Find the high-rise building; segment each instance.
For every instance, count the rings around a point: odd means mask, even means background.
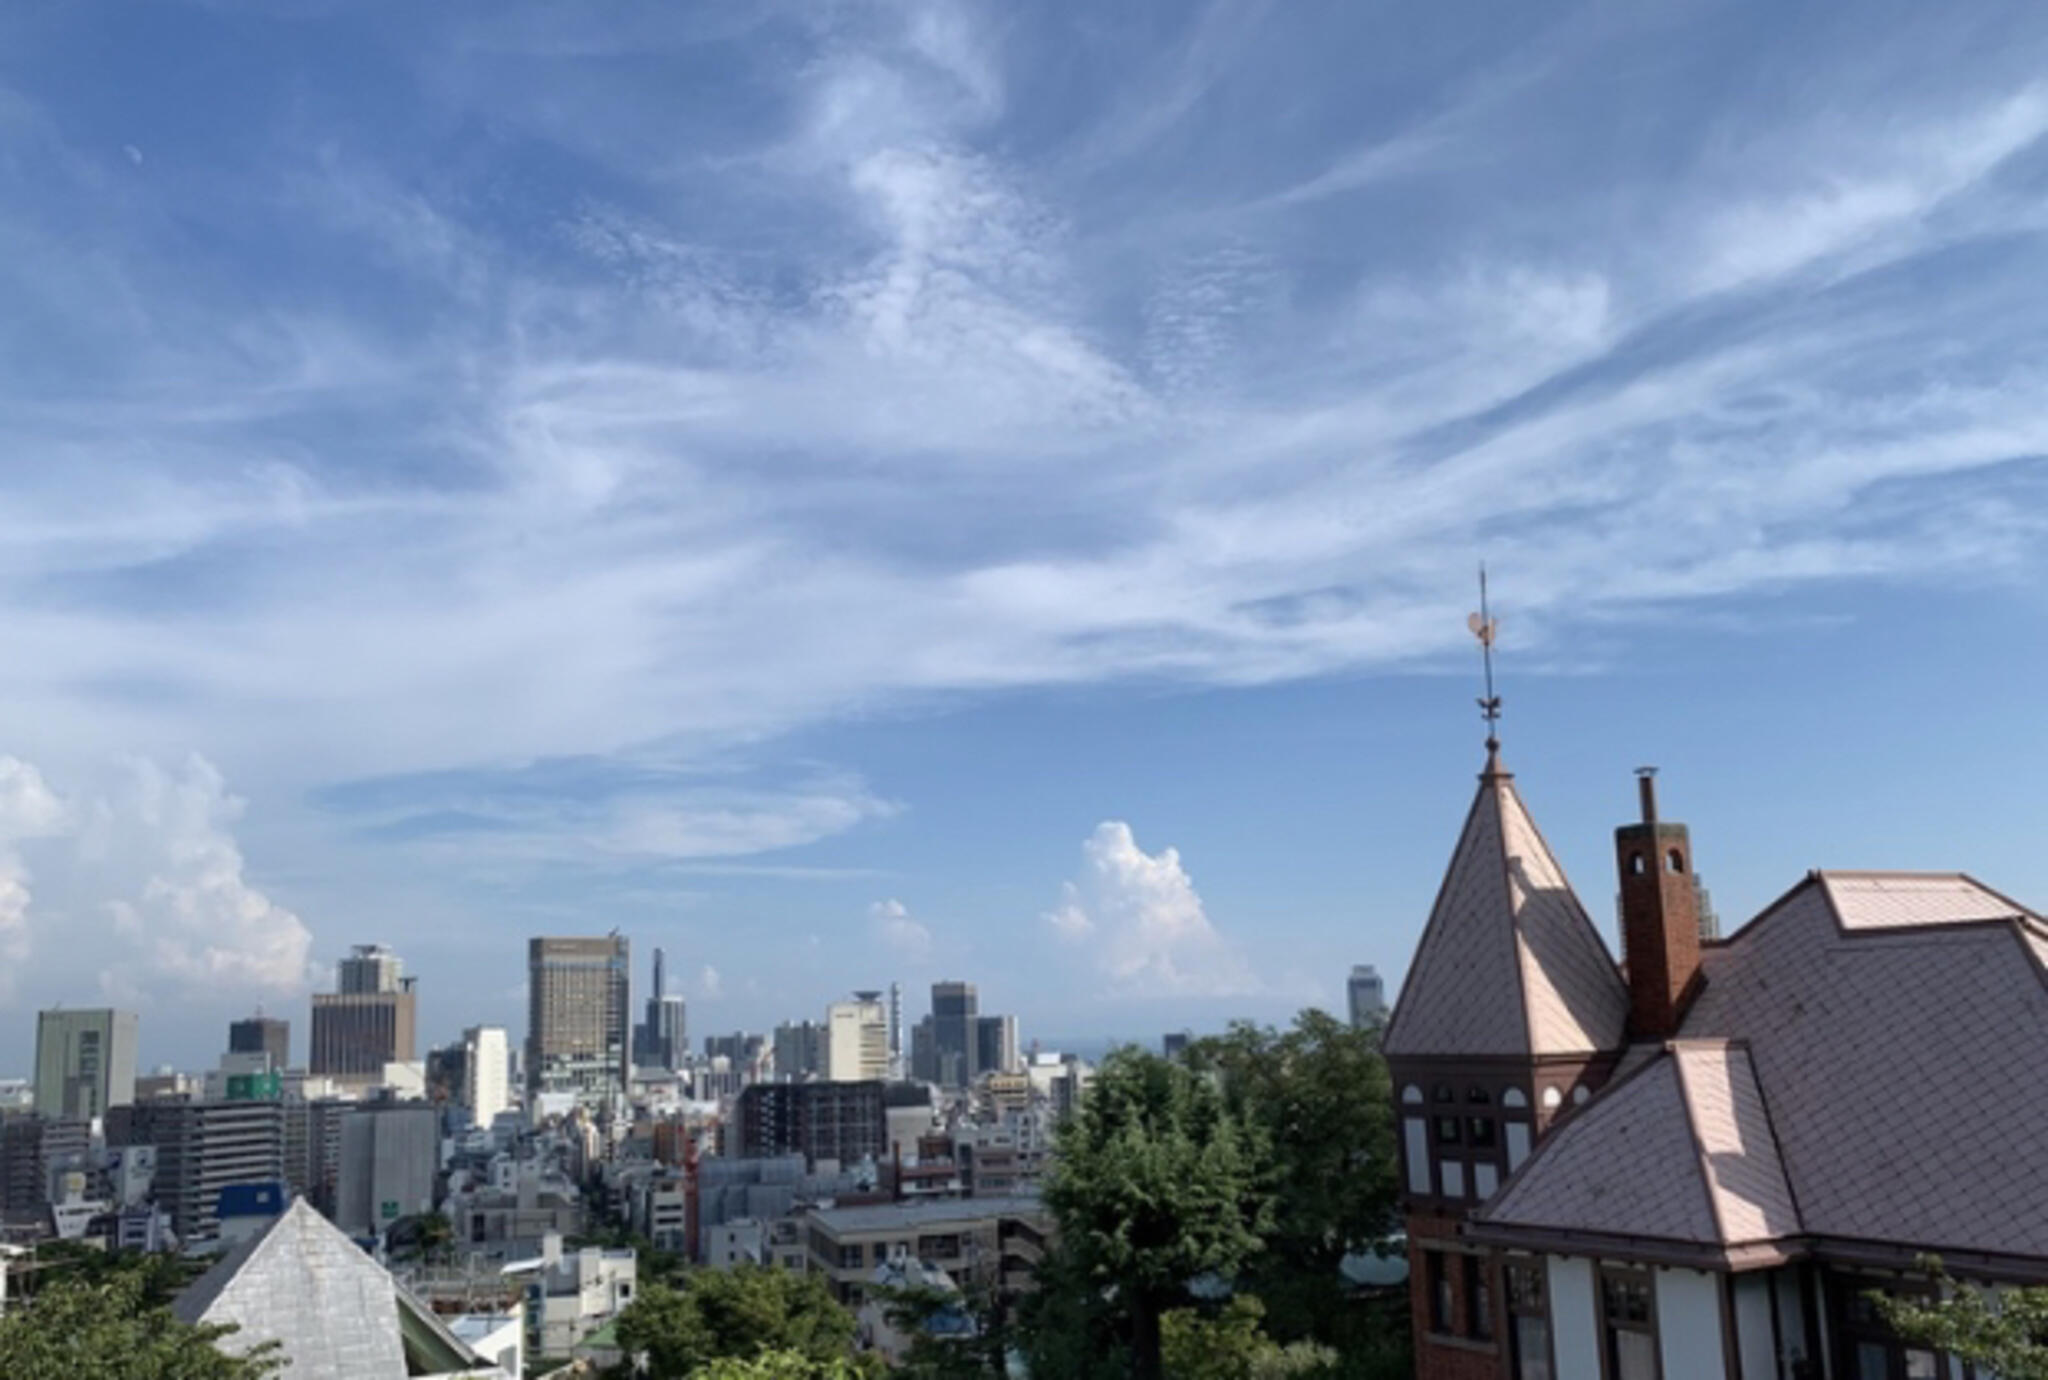
[[[337,992],[312,996],[312,1019],[308,1069],[311,1074],[359,1084],[381,1081],[387,1064],[412,1062],[416,1057],[417,996],[414,979],[403,975],[400,958],[380,944],[354,945],[352,953],[337,965]]]
[[[624,1093],[630,1079],[629,1000],[629,940],[616,932],[604,937],[535,937],[529,944],[529,1025],[526,1046],[526,1076],[529,1092],[572,1092],[586,1100]]]
[[[986,1015],[975,1018],[975,1075],[994,1073],[1014,1073],[1021,1069],[1017,1023],[1014,1015]]]
[[[134,1100],[139,1022],[135,1013],[109,1009],[43,1010],[38,1017],[34,1108],[45,1118],[91,1118]]]
[[[687,1063],[686,1003],[682,996],[666,992],[664,954],[660,948],[655,948],[653,958],[653,986],[645,1004],[643,1022],[635,1031],[634,1063],[637,1067],[677,1072]]]
[[[827,1008],[825,1078],[838,1082],[887,1079],[889,1070],[887,1016],[878,991],[862,991],[854,994],[854,1000],[832,1004]]]
[[[472,1125],[488,1128],[498,1114],[510,1107],[509,1065],[509,1038],[503,1027],[479,1026],[467,1029],[462,1037],[466,1052],[462,1101]]]
[[[1385,1024],[1388,1013],[1383,981],[1373,965],[1354,965],[1347,982],[1348,1013],[1351,1026],[1361,1029]]]
[[[904,1074],[906,1053],[903,1043],[902,992],[901,982],[892,981],[889,990],[889,1034],[890,1078],[900,1080]]]
[[[108,1118],[107,1137],[109,1145],[152,1145],[158,1150],[154,1192],[158,1203],[170,1217],[172,1229],[187,1247],[218,1240],[218,1202],[221,1188],[233,1184],[275,1183],[285,1179],[285,1111],[282,1102],[258,1100],[208,1101],[179,1097],[141,1102]]]
[[[786,1022],[776,1027],[773,1036],[774,1075],[778,1081],[800,1082],[824,1076],[827,1028],[819,1023],[806,1020],[799,1022]]]
[[[940,1081],[933,1016],[927,1015],[912,1028],[908,1064],[910,1078],[918,1082],[935,1084]]]
[[[340,961],[337,968],[337,993],[347,995],[356,995],[397,992],[402,984],[402,963],[391,950],[380,944],[354,945],[351,954]]]
[[[831,1160],[848,1167],[866,1158],[879,1163],[887,1154],[886,1085],[878,1080],[854,1082],[829,1081],[800,1084],[757,1083],[739,1092],[733,1120],[736,1158],[764,1158],[801,1152],[815,1168],[820,1160]]]
[[[412,1102],[365,1105],[342,1119],[333,1220],[345,1231],[360,1237],[382,1233],[400,1218],[433,1211],[440,1144],[439,1120],[433,1108]]]
[[[959,981],[943,981],[932,984],[931,1003],[936,1081],[944,1086],[965,1087],[971,1084],[976,1072],[978,1001],[977,989],[973,984]]]
[[[51,1200],[52,1179],[64,1168],[85,1164],[92,1144],[92,1123],[86,1118],[47,1117],[30,1113],[11,1115],[0,1121],[0,1210],[16,1216],[39,1213]]]
[[[281,1072],[289,1067],[290,1027],[288,1020],[259,1014],[232,1022],[229,1027],[228,1052],[238,1054],[263,1053],[269,1056],[271,1072]]]

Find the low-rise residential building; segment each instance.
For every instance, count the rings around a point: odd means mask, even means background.
[[[847,1303],[861,1299],[876,1267],[908,1258],[938,1267],[965,1287],[993,1289],[1011,1295],[1027,1290],[1054,1231],[1051,1216],[1035,1195],[1000,1199],[937,1200],[814,1209],[799,1219],[809,1259],[808,1269],[826,1276],[836,1297]]]
[[[637,1287],[637,1256],[633,1250],[590,1247],[565,1254],[559,1236],[546,1239],[539,1257],[507,1264],[502,1273],[525,1283],[529,1349],[535,1356],[564,1357],[613,1319],[635,1298]]]

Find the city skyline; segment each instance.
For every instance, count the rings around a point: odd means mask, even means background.
[[[352,944],[381,939],[417,974],[420,1049],[484,1023],[525,1036],[527,938],[612,932],[665,952],[699,1034],[817,1019],[848,991],[962,979],[1048,1044],[1342,1011],[1351,966],[1372,963],[1395,995],[1483,750],[1466,616],[1482,559],[1494,574],[1506,758],[1611,947],[1605,852],[1640,765],[1657,764],[1730,933],[1809,867],[1957,868],[2045,906],[2030,692],[2048,659],[2040,370],[2048,12],[1991,6],[1814,13],[1789,26],[1767,5],[1436,7],[1387,45],[1369,9],[1142,4],[1082,24],[1056,8],[1001,16],[937,1],[832,11],[477,18],[454,9],[147,7],[110,24],[93,3],[0,19],[0,445],[0,620],[0,1076],[28,1073],[40,1007],[135,1010],[144,1066],[210,1067],[228,1022],[260,1007],[312,1037],[309,1003]]]

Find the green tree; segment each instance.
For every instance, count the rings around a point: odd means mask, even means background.
[[[1190,1068],[1217,1076],[1230,1110],[1258,1127],[1270,1151],[1262,1165],[1262,1182],[1274,1200],[1273,1224],[1240,1283],[1264,1301],[1270,1333],[1285,1340],[1313,1339],[1352,1355],[1386,1345],[1376,1318],[1345,1306],[1341,1261],[1385,1241],[1397,1224],[1398,1187],[1390,1077],[1374,1030],[1353,1028],[1321,1010],[1303,1010],[1287,1032],[1238,1022],[1224,1035],[1196,1042],[1186,1054]]]
[[[972,1380],[1004,1374],[1004,1334],[988,1301],[929,1287],[910,1287],[878,1291],[877,1295],[893,1327],[910,1337],[910,1346],[893,1373],[907,1380]],[[957,1310],[974,1320],[974,1334],[967,1336],[933,1335],[928,1326],[941,1315]]]
[[[698,1270],[687,1273],[679,1289],[658,1282],[647,1284],[619,1317],[616,1336],[628,1357],[644,1358],[652,1380],[679,1380],[718,1360],[754,1358],[764,1351],[788,1352],[823,1364],[849,1355],[855,1330],[854,1316],[832,1298],[821,1278],[781,1270],[744,1266],[731,1270]]]
[[[709,1363],[690,1373],[690,1380],[866,1380],[877,1373],[872,1368],[845,1357],[823,1361],[790,1351],[765,1351],[751,1358],[723,1358]]]
[[[1213,1319],[1192,1308],[1169,1311],[1162,1320],[1162,1350],[1166,1373],[1176,1380],[1289,1380],[1330,1374],[1338,1359],[1335,1350],[1310,1342],[1278,1343],[1266,1335],[1261,1325],[1266,1309],[1254,1295],[1236,1295]]]
[[[98,1281],[64,1276],[44,1283],[29,1302],[0,1316],[0,1374],[11,1380],[77,1380],[88,1375],[96,1380],[256,1380],[276,1374],[283,1363],[273,1343],[265,1343],[241,1357],[224,1353],[214,1344],[235,1329],[222,1326],[184,1324],[162,1306],[148,1303],[149,1281],[143,1269],[114,1270]]]
[[[1158,1380],[1162,1373],[1160,1316],[1188,1300],[1188,1284],[1202,1276],[1234,1278],[1258,1255],[1274,1222],[1264,1166],[1267,1149],[1260,1130],[1228,1107],[1214,1080],[1132,1047],[1111,1053],[1077,1112],[1062,1124],[1043,1194],[1059,1228],[1053,1263],[1040,1282],[1058,1289],[1034,1311],[1035,1330],[1045,1337],[1033,1360],[1035,1373],[1071,1375],[1114,1374],[1120,1361],[1137,1380]]]
[[[1935,1277],[1940,1296],[1929,1301],[1874,1292],[1871,1296],[1890,1326],[1905,1340],[1942,1350],[1996,1374],[2003,1380],[2048,1380],[2048,1286],[2004,1290],[1993,1299],[1974,1286],[1958,1286],[1948,1278],[1938,1257],[1924,1257],[1921,1263]]]

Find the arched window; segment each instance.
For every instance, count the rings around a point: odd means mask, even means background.
[[[1579,1085],[1573,1089],[1572,1100],[1575,1106],[1582,1105],[1590,1099],[1590,1090],[1584,1085]]]
[[[1526,1108],[1528,1104],[1526,1096],[1519,1087],[1511,1087],[1502,1094],[1501,1104],[1505,1108]]]
[[[1674,848],[1668,851],[1667,859],[1669,869],[1673,874],[1683,873],[1685,869],[1683,855],[1679,849]]]
[[[1404,1087],[1402,1094],[1402,1100],[1404,1104],[1418,1104],[1424,1101],[1423,1093],[1419,1087],[1411,1084]]]
[[[1639,852],[1630,854],[1629,863],[1629,869],[1632,875],[1642,875],[1645,871],[1645,861],[1643,855]]]
[[[1439,1083],[1433,1086],[1432,1095],[1434,1102],[1447,1103],[1455,1101],[1455,1089],[1448,1083]]]
[[[1491,1103],[1491,1097],[1487,1090],[1478,1086],[1468,1087],[1467,1102],[1478,1105],[1487,1105]]]
[[[1545,1110],[1554,1110],[1561,1104],[1562,1098],[1559,1088],[1554,1087],[1546,1087],[1541,1094],[1541,1104]]]

